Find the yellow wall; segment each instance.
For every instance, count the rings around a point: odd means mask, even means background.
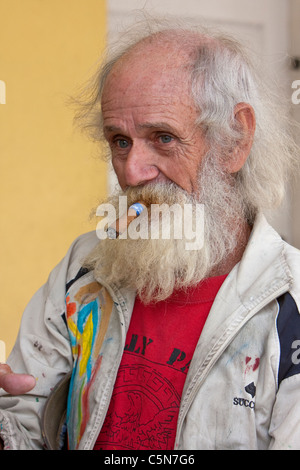
[[[6,84],[6,103],[0,100],[0,260],[1,264],[0,273],[1,304],[0,309],[0,340],[5,341],[7,352],[11,350],[16,337],[22,312],[33,294],[46,280],[51,269],[59,262],[75,237],[84,232],[95,229],[94,224],[88,221],[90,211],[106,193],[106,166],[96,158],[94,145],[73,128],[73,110],[66,105],[66,98],[74,93],[94,69],[104,44],[106,19],[105,0],[0,0],[0,80]]]

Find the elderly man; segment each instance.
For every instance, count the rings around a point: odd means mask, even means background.
[[[61,378],[71,371],[64,436],[60,435],[61,444],[71,449],[125,449],[129,450],[212,449],[277,449],[300,448],[300,359],[297,353],[300,340],[300,262],[299,252],[285,243],[266,221],[262,212],[282,201],[286,177],[294,162],[297,149],[288,134],[282,113],[262,85],[240,45],[234,40],[208,32],[177,28],[161,29],[136,40],[102,67],[93,99],[85,106],[81,117],[84,127],[95,132],[108,143],[112,164],[122,190],[108,200],[116,209],[121,196],[126,197],[127,207],[141,202],[146,208],[139,217],[150,222],[152,206],[159,204],[186,206],[204,206],[204,242],[200,249],[186,249],[187,237],[123,237],[99,240],[96,233],[84,235],[76,240],[63,260],[52,272],[46,285],[35,295],[25,311],[17,341],[7,365],[1,366],[0,433],[4,449],[39,449],[44,445],[43,436],[48,436],[47,419],[42,434],[40,419],[44,414],[45,401]],[[61,408],[62,398],[53,394],[54,409]]]

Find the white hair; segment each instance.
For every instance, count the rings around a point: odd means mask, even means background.
[[[117,48],[112,47],[96,74],[86,100],[82,102],[75,119],[79,121],[81,126],[95,140],[103,140],[102,131],[101,98],[104,85],[109,74],[116,62],[126,59],[126,54],[143,41],[154,39],[164,41],[169,37],[177,38],[179,48],[191,47],[191,36],[194,49],[189,66],[191,77],[191,91],[196,107],[199,111],[198,124],[204,131],[212,153],[217,154],[221,150],[222,158],[226,158],[226,153],[235,146],[241,136],[234,119],[234,108],[238,103],[243,102],[250,104],[254,110],[256,119],[256,130],[250,155],[243,167],[235,176],[237,190],[241,194],[248,209],[247,220],[252,223],[257,211],[274,208],[282,202],[287,181],[298,160],[298,148],[292,136],[292,127],[285,104],[281,104],[280,95],[272,92],[270,82],[264,83],[244,47],[234,38],[208,28],[191,26],[180,20],[170,21],[143,21],[141,26],[132,29],[119,39]]]

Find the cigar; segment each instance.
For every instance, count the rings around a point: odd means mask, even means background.
[[[126,230],[128,226],[135,218],[139,216],[146,207],[143,203],[137,202],[136,202],[129,207],[127,213],[126,213],[114,222],[107,230],[107,234],[109,239],[115,239],[119,237]]]

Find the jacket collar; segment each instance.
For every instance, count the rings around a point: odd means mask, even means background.
[[[222,311],[225,312],[225,316],[236,310],[241,308],[247,311],[250,311],[265,300],[271,298],[273,293],[276,299],[278,292],[287,291],[292,284],[293,278],[285,256],[285,244],[279,235],[268,223],[262,214],[257,215],[247,246],[241,260],[232,270],[228,275],[219,292],[216,298],[211,312],[209,316],[218,308],[222,305]]]
[[[274,294],[285,286],[290,287],[293,280],[285,255],[285,244],[279,235],[269,224],[263,214],[258,214],[244,254],[241,260],[230,274],[229,279],[233,278],[240,301],[244,304],[246,308],[253,308],[260,300],[274,292]]]

